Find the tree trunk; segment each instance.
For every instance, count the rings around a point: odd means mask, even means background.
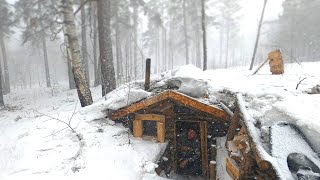
[[[267,0],[264,0],[264,3],[260,19],[259,23],[258,28],[256,39],[254,49],[252,58],[249,70],[252,70],[254,63],[257,50],[260,36],[260,33],[263,21],[265,9],[266,8]]]
[[[4,71],[4,78],[5,84],[3,85],[5,94],[8,93],[10,93],[10,83],[9,72],[7,59],[6,48],[3,37],[1,37],[0,40],[0,44],[2,52],[3,57]]]
[[[69,85],[69,89],[76,89],[76,85],[73,77],[72,71],[72,67],[71,62],[70,54],[69,50],[70,51],[68,47],[66,47],[67,62],[68,68],[68,73]],[[67,42],[66,44],[68,44]]]
[[[226,37],[227,35],[226,39],[227,37],[226,42],[226,51],[225,64],[225,68],[228,68],[228,60],[229,56],[228,58],[229,52],[229,43],[230,33],[230,29],[229,22],[226,23],[228,23],[227,28],[227,32]]]
[[[82,7],[81,10],[81,28],[82,50],[82,62],[84,66],[86,73],[86,80],[88,84],[89,88],[90,86],[89,69],[88,61],[87,41],[86,23],[86,14],[85,7]],[[81,3],[82,5],[85,1],[86,0],[81,0]]]
[[[121,71],[122,67],[121,56],[121,45],[119,23],[119,16],[118,12],[119,8],[118,1],[116,1],[116,5],[115,20],[115,36],[116,50],[117,74],[117,78],[118,84],[121,84],[121,80],[123,75]]]
[[[1,62],[0,64],[0,107],[3,106],[4,106],[3,91],[2,80],[1,82],[2,76],[2,71]]]
[[[201,22],[202,26],[202,34],[203,38],[202,36],[203,42],[203,70],[207,70],[207,51],[206,34],[206,26],[205,15],[206,17],[205,10],[205,4],[204,0],[201,0],[201,11],[202,19],[201,17],[202,24]]]
[[[98,23],[99,39],[100,57],[102,81],[102,96],[110,92],[116,88],[116,84],[114,68],[113,60],[112,45],[111,34],[110,25],[111,13],[110,4],[110,0],[98,0]]]
[[[222,59],[223,51],[223,33],[222,26],[220,26],[220,50],[219,59],[219,63],[218,63],[221,67],[222,65],[222,61],[223,63]]]
[[[65,38],[67,38],[68,46],[70,49],[72,70],[77,89],[79,99],[82,107],[87,106],[93,103],[90,89],[89,88],[88,84],[86,81],[86,73],[84,69],[83,65],[81,62],[81,54],[79,42],[77,35],[76,26],[75,26],[73,10],[72,5],[72,1],[70,0],[62,0],[63,7],[62,14],[63,12],[64,22],[64,26]]]
[[[138,35],[137,31],[138,25],[138,8],[136,0],[133,0],[133,20],[134,26],[133,39],[134,43],[133,54],[133,58],[134,64],[133,62],[134,70],[134,78],[136,81],[137,77],[137,53]]]
[[[183,0],[183,22],[184,34],[185,48],[186,64],[189,64],[189,46],[188,41],[187,26],[187,22],[186,7],[186,0]]]
[[[101,76],[100,67],[98,59],[98,55],[97,50],[98,48],[97,43],[98,45],[97,38],[97,33],[98,35],[97,28],[97,18],[96,14],[97,6],[96,2],[92,2],[92,13],[91,18],[93,23],[92,27],[93,37],[93,50],[94,68],[94,77],[95,75],[94,82],[94,87],[96,87],[101,84]]]
[[[50,73],[49,69],[48,58],[47,52],[46,41],[45,36],[43,31],[42,40],[43,49],[44,61],[45,67],[46,79],[46,83],[47,87],[51,87]]]
[[[44,30],[43,25],[40,20],[40,26],[42,31],[41,34],[42,47],[43,51],[44,61],[46,77],[46,83],[47,87],[51,87],[50,73],[49,68],[48,57],[47,52],[46,39]],[[41,1],[38,1],[38,6],[40,12],[42,9],[41,5]]]

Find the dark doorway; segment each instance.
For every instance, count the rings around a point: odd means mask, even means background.
[[[178,174],[191,175],[202,175],[201,150],[201,139],[200,124],[201,123],[192,121],[193,122],[187,121],[177,121],[176,124],[176,162],[177,172]]]

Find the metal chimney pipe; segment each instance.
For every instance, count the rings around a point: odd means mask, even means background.
[[[150,81],[151,67],[151,60],[152,59],[148,58],[146,60],[146,66],[145,81],[145,90],[149,90],[150,88]]]

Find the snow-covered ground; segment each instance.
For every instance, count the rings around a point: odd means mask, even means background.
[[[159,144],[154,141],[147,141],[133,138],[126,128],[109,120],[102,119],[107,115],[107,111],[118,109],[138,100],[148,97],[152,94],[141,89],[142,85],[140,81],[129,88],[125,85],[107,95],[105,98],[100,98],[100,88],[92,88],[93,97],[96,103],[91,106],[80,109],[75,89],[71,91],[58,86],[54,91],[44,88],[29,89],[13,92],[5,96],[6,107],[0,110],[0,179],[9,179],[25,177],[52,179],[56,177],[64,177],[68,179],[86,179],[94,177],[113,179],[153,179],[158,178],[154,171],[157,154],[164,148],[164,144]],[[250,116],[261,123],[261,127],[268,127],[278,122],[287,122],[297,126],[310,141],[316,151],[320,153],[320,113],[319,109],[320,103],[320,95],[304,93],[320,82],[320,63],[303,63],[302,65],[294,64],[286,65],[285,75],[271,75],[266,65],[258,74],[252,76],[249,72],[236,68],[229,70],[209,70],[204,72],[190,65],[181,67],[177,70],[152,79],[158,81],[155,86],[163,86],[168,78],[180,80],[179,91],[194,96],[208,92],[210,100],[214,100],[215,94],[224,90],[234,93],[242,93]],[[70,122],[76,133],[61,121]],[[306,77],[297,90],[296,89],[297,82]]]

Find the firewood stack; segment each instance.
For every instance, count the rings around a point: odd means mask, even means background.
[[[277,50],[273,51],[268,54],[269,63],[270,67],[270,71],[271,71],[273,75],[283,74],[284,72],[284,65],[281,52],[278,48]]]

